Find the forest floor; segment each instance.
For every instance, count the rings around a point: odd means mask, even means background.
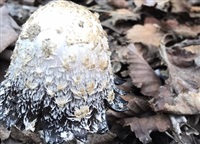
[[[200,144],[200,80],[200,0],[73,0],[73,2],[83,5],[93,12],[99,13],[101,23],[108,35],[113,71],[116,77],[115,82],[119,88],[128,93],[121,97],[128,102],[128,110],[124,112],[117,112],[107,109],[107,118],[110,129],[110,131],[103,135],[90,135],[88,143],[93,144],[142,144],[140,143],[148,144]],[[22,26],[33,12],[40,6],[49,2],[51,0],[0,0],[0,6],[1,22],[0,26],[1,32],[0,37],[1,41],[0,48],[0,80],[2,81],[9,65],[11,55]],[[24,133],[15,128],[12,129],[11,133],[2,127],[0,127],[0,135],[5,144],[32,143],[39,141],[37,137],[31,134]]]

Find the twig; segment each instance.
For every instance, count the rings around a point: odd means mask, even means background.
[[[200,39],[195,39],[191,40],[185,40],[172,46],[171,48],[173,49],[174,48],[182,48],[193,45],[200,45]]]

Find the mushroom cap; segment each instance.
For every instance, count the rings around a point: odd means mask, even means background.
[[[74,136],[80,140],[84,140],[88,133],[95,133],[107,127],[105,116],[104,100],[108,94],[113,93],[112,87],[113,79],[110,61],[110,54],[106,34],[101,25],[98,19],[98,14],[94,14],[84,7],[68,1],[60,0],[53,1],[42,7],[32,14],[23,27],[12,56],[12,59],[6,75],[6,80],[1,83],[0,94],[2,103],[0,107],[0,111],[4,116],[0,119],[5,120],[8,127],[14,125],[27,130],[32,130],[39,131],[46,142],[59,142],[63,140],[68,140]]]
[[[22,31],[16,44],[15,50],[14,50],[11,63],[7,73],[8,77],[12,79],[20,78],[23,82],[20,86],[23,90],[25,85],[31,88],[37,87],[39,85],[44,85],[47,89],[50,95],[52,95],[57,91],[65,89],[66,87],[76,95],[84,96],[88,94],[92,94],[102,90],[109,84],[111,75],[112,75],[110,61],[110,54],[106,35],[97,17],[97,14],[92,13],[84,7],[68,1],[59,0],[51,2],[45,6],[38,9],[28,20],[23,26]],[[101,87],[97,85],[103,85]]]

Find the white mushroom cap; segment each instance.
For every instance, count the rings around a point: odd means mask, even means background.
[[[67,136],[71,138],[72,133],[77,138],[82,140],[86,137],[88,133],[95,133],[107,127],[105,117],[105,110],[103,101],[112,90],[113,77],[111,72],[110,55],[106,34],[103,29],[98,19],[98,14],[94,14],[84,7],[68,1],[60,0],[51,2],[45,6],[38,9],[28,20],[23,26],[22,31],[16,44],[11,63],[7,72],[6,79],[1,85],[0,90],[1,101],[0,112],[5,115],[1,119],[6,121],[7,126],[15,125],[27,129],[31,126],[31,130],[40,131],[46,142],[52,141],[57,142],[69,139]]]

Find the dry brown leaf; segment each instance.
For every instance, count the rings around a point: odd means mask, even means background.
[[[156,47],[158,47],[162,38],[164,34],[161,32],[159,27],[157,26],[159,25],[151,24],[147,24],[143,25],[134,25],[131,29],[127,31],[127,37],[130,41],[134,43],[139,42],[140,42],[147,45],[152,45]]]
[[[108,3],[113,6],[117,8],[128,8],[129,4],[126,0],[108,0]]]
[[[127,118],[120,120],[120,122],[124,127],[126,126],[130,126],[130,129],[135,133],[136,137],[140,139],[140,141],[144,143],[145,144],[150,142],[151,140],[151,139],[150,135],[152,131],[158,131],[163,132],[170,128],[171,124],[169,119],[168,116],[164,115],[154,115],[156,116],[152,116],[141,118],[134,117],[132,118]]]
[[[120,46],[117,44],[115,44],[111,46],[110,47],[112,51],[111,60],[112,60],[112,64],[113,72],[116,73],[121,72],[122,67],[123,67],[122,65],[127,63],[127,61],[128,51],[129,51],[127,47],[125,46]]]
[[[192,12],[199,13],[200,11],[200,7],[198,6],[192,6],[190,10]]]
[[[132,82],[131,78],[126,78],[128,79],[122,78],[126,81],[122,84],[118,85],[118,87],[119,89],[124,91],[128,93],[134,90],[134,86]],[[126,99],[127,95],[126,97],[123,97],[123,99]]]
[[[126,63],[127,62],[127,58],[129,50],[127,47],[128,46],[116,46],[115,49],[115,53],[112,54],[112,59],[116,62]]]
[[[151,108],[149,104],[148,100],[145,99],[145,97],[133,95],[134,94],[127,94],[121,98],[125,99],[124,100],[128,102],[127,107],[130,109],[122,113],[120,112],[116,112],[112,110],[109,109],[107,112],[107,115],[110,120],[114,119],[118,118],[116,119],[121,119],[126,118],[131,116],[132,117],[134,116],[143,114],[147,112],[151,111]]]
[[[1,17],[0,26],[0,41],[1,39],[0,44],[1,42],[0,47],[0,52],[1,52],[16,40],[18,36],[18,34],[15,30],[15,29],[19,29],[19,27],[16,23],[12,18],[12,17],[9,16],[9,13],[6,6],[5,5],[1,7],[0,8],[0,19]]]
[[[130,73],[129,74],[132,79],[133,84],[137,87],[140,88],[141,88],[141,93],[147,96],[154,96],[156,93],[161,84],[161,82],[159,78],[157,76],[154,71],[150,66],[144,59],[143,57],[143,53],[136,48],[133,44],[130,44],[129,46],[130,52],[128,56],[129,69]]]
[[[200,34],[200,26],[198,25],[191,25],[181,24],[175,19],[170,19],[168,20],[160,22],[162,23],[162,27],[165,28],[169,29],[167,30],[169,31],[173,31],[179,35],[185,36],[187,37],[191,36],[192,37],[196,36],[199,32]]]
[[[169,49],[167,52],[168,56],[168,60],[174,65],[181,68],[188,67],[190,67],[194,62],[193,60],[198,56],[194,53],[187,51],[183,49],[179,49],[173,50],[175,49]]]
[[[129,93],[131,94],[125,94],[127,95],[123,96],[123,99],[127,101],[128,102],[127,106],[129,109],[129,111],[133,111],[131,112],[135,114],[133,115],[138,114],[142,114],[146,112],[151,111],[150,108],[149,104],[146,98],[147,97],[137,96],[136,95]],[[126,111],[125,112],[126,114]]]
[[[199,67],[200,67],[200,45],[190,45],[192,46],[185,47],[185,50],[189,51],[196,54],[197,55],[198,55],[194,60],[195,64]]]
[[[116,134],[115,134],[110,131],[106,132],[106,133],[101,135],[99,134],[90,134],[88,137],[88,142],[85,143],[88,144],[110,144],[116,136]]]
[[[168,82],[171,86],[160,87],[159,92],[157,97],[156,97],[151,101],[153,109],[156,111],[161,111],[178,114],[199,114],[200,112],[200,67],[198,64],[199,57],[199,53],[192,53],[184,48],[193,44],[198,45],[200,45],[200,41],[198,36],[197,38],[185,40],[173,45],[170,47],[166,47],[163,42],[161,46],[161,54],[167,65],[169,73],[169,78]],[[197,51],[193,50],[193,52]]]
[[[170,1],[172,5],[172,12],[177,12],[175,13],[180,12],[189,12],[191,7],[190,2],[189,4],[187,0],[170,0]]]
[[[198,64],[198,59],[200,55],[196,53],[192,53],[183,48],[193,44],[198,45],[198,41],[200,46],[200,40],[198,37],[190,40],[185,40],[177,44],[175,44],[170,47],[166,47],[164,43],[165,43],[164,40],[170,35],[166,36],[161,45],[161,50],[160,48],[162,58],[163,58],[167,65],[169,73],[169,77],[170,77],[169,81],[176,93],[177,94],[179,94],[186,91],[195,91],[197,92],[200,87],[200,70]]]
[[[127,114],[114,111],[110,109],[108,110],[107,110],[106,114],[108,118],[108,120],[112,121],[112,120],[117,118],[118,119],[124,118],[128,116]]]
[[[185,36],[190,36],[194,37],[195,36],[199,33],[200,33],[200,26],[198,25],[194,26],[180,25],[176,28],[174,28],[174,30],[177,34]]]
[[[133,97],[132,99],[128,101],[128,103],[127,107],[132,111],[137,114],[140,114],[145,112],[150,111],[149,103],[143,98],[134,96]]]
[[[4,4],[5,2],[5,0],[0,0],[0,6]]]
[[[159,51],[160,50],[156,47],[152,46],[148,46],[141,43],[136,43],[134,44],[135,46],[138,50],[139,51],[141,51],[143,57],[151,66],[153,69],[156,65],[160,65],[161,63]]]
[[[199,55],[200,55],[200,45],[190,45],[192,46],[185,47],[185,50],[189,51],[193,53],[195,53]]]
[[[190,114],[199,114],[200,112],[200,89],[196,92],[188,91],[190,92],[183,92],[177,95],[174,95],[170,90],[168,87],[161,87],[159,90],[159,92],[158,97],[155,97],[154,100],[151,101],[152,105],[151,105],[155,112],[159,111],[166,112],[176,114],[186,115]]]
[[[140,18],[139,14],[137,14],[127,9],[118,9],[116,10],[110,13],[112,14],[110,14],[112,17],[112,23],[115,24],[119,21],[121,20],[125,20],[125,21],[129,20],[133,20],[134,21]]]
[[[140,15],[138,13],[134,13],[131,11],[127,9],[118,9],[116,10],[111,12],[110,15],[112,17],[102,22],[102,24],[103,26],[111,29],[116,32],[121,34],[125,32],[132,27],[133,24],[130,22],[138,21],[136,20],[140,19]]]
[[[161,22],[159,22],[161,21],[152,16],[147,16],[149,17],[145,17],[144,20],[144,24],[148,24],[146,23],[151,24],[155,24],[160,25]]]

